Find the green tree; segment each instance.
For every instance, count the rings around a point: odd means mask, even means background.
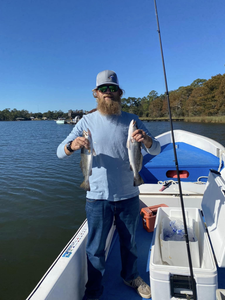
[[[194,80],[190,86],[194,88],[198,87],[203,86],[203,84],[208,80],[204,79],[197,79],[195,80]]]
[[[140,108],[141,114],[140,116],[147,117],[149,116],[149,99],[148,101],[147,97],[143,97],[141,100],[140,104]]]
[[[11,117],[10,108],[7,108],[3,110],[2,113],[2,121],[10,121],[11,119]]]
[[[153,90],[148,94],[147,98],[149,102],[149,104],[158,97],[158,93],[154,90]]]

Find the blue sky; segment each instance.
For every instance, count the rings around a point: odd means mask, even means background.
[[[66,112],[70,109],[79,109],[90,110],[96,107],[96,102],[92,95],[97,73],[106,69],[112,69],[118,74],[120,85],[125,91],[124,97],[143,97],[148,95],[150,91],[155,90],[160,94],[165,93],[165,88],[155,13],[154,0],[116,0],[112,1],[98,0],[79,1],[75,0],[0,0],[0,110],[7,108],[20,110],[25,109],[31,112],[46,112],[50,110],[61,110]],[[197,78],[208,79],[216,75],[225,73],[225,0],[157,0],[157,4],[165,61],[169,91],[191,84]]]

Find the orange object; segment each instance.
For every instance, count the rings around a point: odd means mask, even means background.
[[[154,230],[155,221],[158,208],[161,207],[168,207],[168,206],[164,204],[160,204],[158,205],[147,207],[142,208],[140,214],[142,218],[143,228],[148,232],[153,232]]]
[[[169,178],[177,178],[177,171],[175,170],[170,170],[166,172],[166,176]],[[179,170],[179,174],[180,178],[188,178],[189,176],[189,172],[185,170],[181,170],[180,172]]]

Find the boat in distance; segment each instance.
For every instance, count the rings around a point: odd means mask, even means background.
[[[224,146],[215,141],[204,136],[181,130],[174,130],[175,144],[179,166],[179,171],[187,224],[194,232],[195,240],[190,243],[191,254],[193,265],[193,270],[198,300],[222,300],[225,296],[225,228],[225,150]],[[187,263],[187,253],[183,241],[166,240],[163,234],[166,222],[169,222],[172,218],[181,219],[180,191],[177,182],[177,177],[173,151],[171,132],[169,131],[156,137],[160,142],[162,150],[158,156],[151,156],[143,150],[143,166],[140,173],[145,183],[139,186],[140,210],[140,218],[136,236],[138,251],[138,267],[141,277],[151,286],[152,300],[187,299],[193,299],[193,292],[189,285],[190,272]],[[81,300],[84,294],[87,277],[86,250],[85,252],[88,230],[86,219],[56,259],[27,298],[27,300]],[[104,290],[101,299],[109,300],[140,299],[140,297],[136,292],[125,285],[120,277],[120,271],[121,267],[118,235],[113,223],[107,239],[105,250],[106,268],[103,280]],[[153,232],[149,232],[144,227],[148,216],[141,214],[142,209],[157,207],[157,212],[154,216]],[[175,255],[177,250],[180,255]]]
[[[58,118],[56,121],[55,119],[56,123],[57,124],[66,124],[66,122],[65,118]]]

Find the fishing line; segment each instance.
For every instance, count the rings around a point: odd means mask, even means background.
[[[179,171],[175,141],[174,136],[172,117],[171,112],[169,96],[167,80],[165,67],[163,51],[161,37],[159,22],[158,14],[157,9],[156,0],[154,0],[156,18],[157,22],[157,29],[159,36],[161,55],[163,67],[164,76],[166,91],[168,108],[170,124],[173,147],[175,162],[176,167],[178,184],[179,188],[180,197],[182,212],[184,226],[184,230],[185,234],[184,234],[186,242],[188,258],[190,273],[190,279],[189,281],[190,287],[193,292],[193,300],[197,300],[196,285],[194,277],[193,268],[190,250],[186,220],[185,213],[183,197],[180,178]]]

